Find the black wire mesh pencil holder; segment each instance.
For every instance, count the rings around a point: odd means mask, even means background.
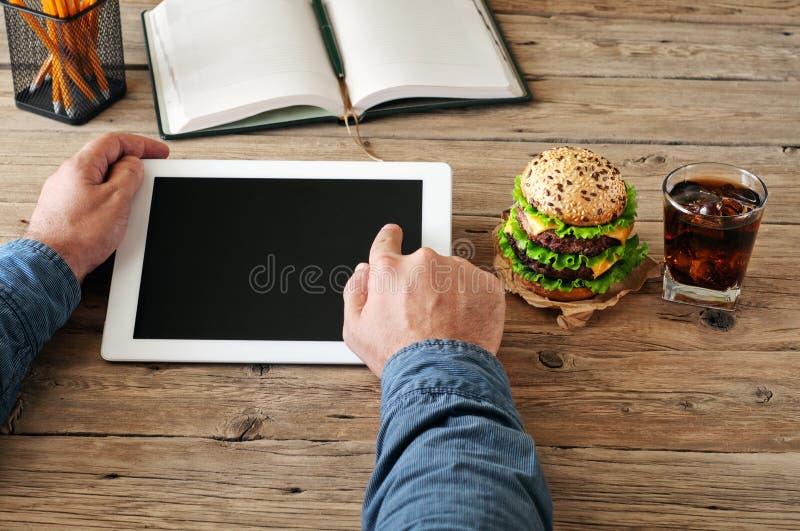
[[[72,125],[84,124],[122,97],[126,91],[123,45],[121,29],[119,0],[0,0],[4,8],[16,107]]]

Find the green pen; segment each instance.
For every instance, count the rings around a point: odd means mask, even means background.
[[[339,79],[344,79],[345,75],[343,64],[338,48],[334,32],[324,6],[322,0],[312,0],[313,9],[314,9],[326,48],[333,68]]]

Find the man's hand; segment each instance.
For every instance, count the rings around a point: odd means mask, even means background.
[[[348,282],[344,292],[345,312],[343,335],[345,342],[367,365],[380,378],[385,361],[400,349],[421,340],[441,338],[459,340],[475,344],[494,354],[498,351],[502,337],[505,309],[504,291],[498,279],[461,258],[440,256],[429,248],[423,248],[408,256],[401,255],[402,230],[396,225],[387,225],[378,234],[371,248],[368,264],[359,264]]]
[[[126,230],[133,196],[140,186],[143,178],[142,158],[166,158],[170,150],[165,144],[139,136],[124,134],[106,134],[88,144],[74,156],[66,161],[45,182],[25,236],[42,242],[57,252],[71,268],[79,282],[91,271],[107,259],[121,242]]]

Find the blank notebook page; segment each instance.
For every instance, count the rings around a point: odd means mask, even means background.
[[[452,87],[475,89],[458,97],[506,97],[511,90],[504,60],[484,20],[472,0],[327,0],[326,4],[344,61],[348,85],[353,105],[361,110],[377,103],[372,95],[383,91],[396,94],[395,87],[406,87],[403,97],[447,97],[453,95]],[[416,94],[407,92],[408,87],[428,87],[424,93]]]
[[[188,2],[167,0],[154,10],[167,59],[184,114],[188,120],[240,107],[248,108],[268,100],[312,94],[322,94],[341,108],[340,92],[310,2],[291,0],[194,0]],[[253,108],[235,115],[227,115],[222,123],[250,116]]]

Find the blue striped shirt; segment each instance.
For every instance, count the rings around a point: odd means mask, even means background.
[[[5,420],[13,407],[22,380],[26,375],[33,360],[45,343],[67,320],[81,299],[80,285],[71,269],[57,253],[44,244],[34,240],[21,239],[12,241],[0,247],[0,422]]]
[[[363,529],[449,529],[531,530],[552,529],[552,510],[549,492],[537,457],[533,439],[526,433],[513,401],[505,371],[496,357],[474,345],[450,340],[428,340],[411,345],[397,352],[383,368],[381,422],[377,443],[376,465],[365,495],[362,520]],[[0,247],[0,421],[4,420],[12,409],[20,384],[37,353],[57,329],[65,323],[81,298],[80,286],[68,265],[50,247],[32,240],[16,240]]]
[[[365,495],[362,522],[363,529],[436,529],[538,530],[552,528],[552,509],[549,491],[538,460],[533,439],[524,431],[521,418],[514,404],[505,371],[495,356],[472,344],[449,340],[428,340],[406,347],[390,358],[383,370],[382,385],[381,424],[376,447],[376,465]]]

